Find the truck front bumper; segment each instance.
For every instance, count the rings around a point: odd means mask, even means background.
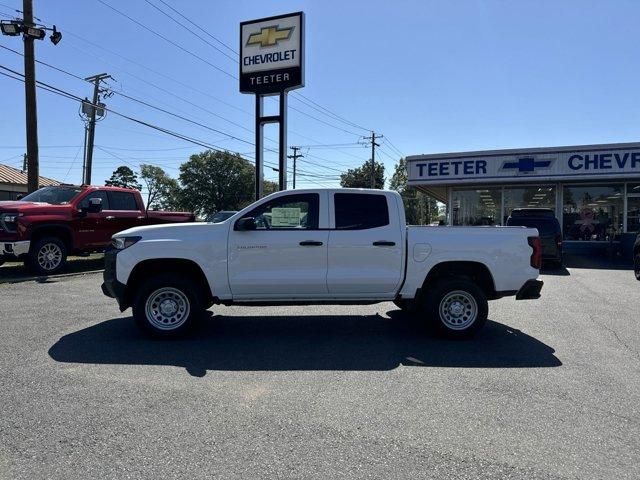
[[[126,285],[118,281],[116,277],[116,258],[119,250],[109,249],[105,253],[105,268],[103,274],[103,279],[104,281],[101,287],[103,294],[111,298],[116,298],[121,312],[125,310],[131,305],[129,305],[126,293]]]
[[[24,255],[28,254],[30,247],[30,241],[24,241],[10,242],[2,241],[0,244],[0,256],[5,257],[13,257],[17,258]]]
[[[516,300],[537,299],[541,297],[540,292],[543,285],[543,281],[539,280],[527,280],[521,288],[516,294]]]

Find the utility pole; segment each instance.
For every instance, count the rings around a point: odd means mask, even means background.
[[[36,92],[34,38],[29,35],[24,35],[24,63],[25,85],[26,130],[27,150],[27,172],[28,194],[38,189],[39,185],[39,158],[37,124],[37,107]],[[23,24],[27,27],[34,26],[33,11],[32,0],[23,0]]]
[[[371,142],[371,173],[370,177],[371,183],[371,189],[375,188],[375,146],[379,147],[381,145],[375,142],[377,141],[375,140],[383,138],[383,135],[378,135],[372,130],[371,136],[362,138],[367,142]]]
[[[33,13],[33,0],[23,0],[22,19],[16,18],[5,20],[0,20],[0,31],[3,35],[17,37],[22,35],[24,44],[24,67],[26,130],[27,156],[27,184],[29,193],[38,189],[39,177],[39,160],[37,126],[37,108],[35,66],[35,51],[34,40],[44,40],[47,31],[52,31],[50,39],[55,46],[62,40],[62,33],[58,31],[55,25],[51,28],[34,23],[34,19],[40,21]]]
[[[96,113],[99,100],[99,96],[101,92],[100,87],[101,82],[107,79],[111,78],[111,76],[105,73],[96,75],[85,78],[85,80],[94,84],[93,101],[92,100],[90,119],[89,117],[87,144],[85,164],[85,177],[83,181],[84,184],[91,184],[92,161],[95,135]]]
[[[305,156],[301,154],[298,154],[298,150],[300,150],[300,147],[295,146],[291,146],[293,147],[289,147],[294,151],[293,155],[286,156],[288,157],[286,158],[293,159],[293,189],[297,188],[296,187],[296,162],[298,158],[302,158]]]

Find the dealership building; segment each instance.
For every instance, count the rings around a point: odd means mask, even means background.
[[[446,204],[448,225],[504,225],[513,208],[548,208],[553,209],[561,225],[565,247],[569,251],[592,253],[613,245],[626,252],[640,230],[640,143],[613,144],[504,150],[419,155],[407,157],[408,183]]]

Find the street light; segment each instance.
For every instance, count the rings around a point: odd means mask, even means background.
[[[2,21],[0,24],[0,29],[3,35],[12,36],[17,36],[23,33],[27,37],[39,40],[43,40],[45,38],[47,30],[52,31],[52,33],[49,38],[54,45],[56,45],[62,40],[62,33],[58,31],[55,24],[52,29],[42,26],[28,26],[21,22],[17,21]]]
[[[45,39],[44,38],[46,34],[46,33],[44,29],[31,26],[24,28],[24,32],[26,36],[39,40]]]
[[[12,21],[10,22],[0,22],[0,29],[3,35],[13,36],[17,36],[21,34],[22,30],[21,27],[21,23]]]

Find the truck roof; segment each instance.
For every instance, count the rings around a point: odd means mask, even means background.
[[[53,188],[79,188],[84,190],[87,189],[95,189],[115,191],[132,192],[139,192],[137,189],[125,187],[108,186],[90,185],[82,184],[84,185],[68,184],[59,184],[61,185],[50,186]]]

